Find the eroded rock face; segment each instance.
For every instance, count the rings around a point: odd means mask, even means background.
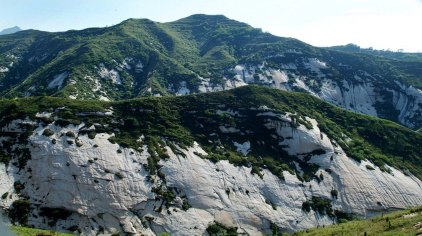
[[[365,114],[394,120],[410,128],[415,129],[422,126],[422,91],[411,86],[407,86],[397,81],[386,84],[376,75],[372,75],[367,73],[356,73],[353,79],[334,80],[331,75],[323,71],[330,67],[327,63],[314,58],[309,58],[301,65],[303,68],[299,71],[296,64],[284,64],[278,66],[282,69],[276,69],[263,65],[238,65],[233,68],[233,72],[237,74],[232,81],[239,81],[245,84],[259,84],[283,90],[303,90],[326,101],[352,111]],[[216,90],[232,89],[227,87]],[[199,89],[200,92],[209,92],[204,90]]]
[[[203,158],[208,155],[198,143],[186,148],[177,148],[164,147],[169,158],[160,160],[159,173],[152,174],[147,169],[150,154],[146,145],[138,150],[123,148],[109,141],[110,134],[99,133],[92,139],[79,131],[84,125],[60,127],[52,124],[45,127],[38,126],[28,138],[28,146],[31,156],[23,170],[11,165],[0,164],[0,195],[9,192],[8,198],[1,200],[2,207],[6,208],[19,198],[13,186],[18,180],[24,186],[19,195],[28,197],[32,207],[27,224],[38,227],[66,231],[78,229],[85,235],[109,235],[116,232],[124,232],[135,235],[154,235],[164,231],[174,235],[202,235],[209,225],[217,221],[229,227],[238,227],[238,231],[254,235],[270,232],[272,223],[287,232],[333,223],[333,218],[312,210],[308,212],[302,209],[303,203],[313,197],[329,199],[333,209],[365,217],[390,209],[404,208],[422,204],[422,181],[391,167],[391,174],[382,171],[371,163],[366,161],[359,163],[349,158],[340,147],[319,130],[315,120],[306,118],[314,128],[285,126],[284,122],[290,120],[289,116],[265,112],[266,117],[279,116],[279,121],[268,119],[267,128],[276,130],[277,135],[291,137],[279,145],[288,145],[288,153],[304,159],[302,155],[316,149],[324,150],[310,158],[309,163],[319,164],[317,174],[321,179],[301,182],[296,175],[283,171],[284,181],[264,168],[261,177],[245,166],[235,166],[227,161],[212,162]],[[29,121],[18,120],[11,123],[7,129],[19,132],[16,124]],[[42,135],[46,127],[55,133],[50,136]],[[61,213],[52,216],[48,211]],[[333,189],[338,193],[333,196]],[[373,170],[367,168],[372,165]]]
[[[195,93],[213,92],[232,89],[250,84],[257,84],[283,90],[294,91],[305,91],[323,100],[352,111],[373,116],[389,119],[397,122],[412,129],[419,129],[422,125],[422,90],[410,86],[406,86],[398,81],[388,82],[383,81],[379,75],[373,75],[362,71],[354,72],[353,78],[337,78],[329,73],[330,65],[316,58],[305,58],[303,62],[296,64],[280,64],[278,69],[269,67],[264,62],[260,65],[237,65],[233,68],[229,70],[235,75],[231,78],[223,77],[220,83],[211,83],[211,78],[205,78],[199,77],[200,83],[196,90],[186,90],[185,86],[178,86],[180,91],[170,90],[170,92],[180,95]]]

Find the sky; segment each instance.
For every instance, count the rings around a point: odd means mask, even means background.
[[[286,37],[293,37],[315,46],[325,46],[344,45],[352,42],[362,47],[395,51],[401,49],[408,52],[422,52],[422,0],[158,0],[21,0],[0,0],[0,29],[18,26],[24,29],[37,29],[47,31],[63,31],[71,29],[82,29],[90,27],[98,27],[111,26],[129,18],[147,18],[155,21],[164,22],[173,21],[196,13],[211,14],[223,14],[230,18],[247,23],[253,26],[276,35]]]

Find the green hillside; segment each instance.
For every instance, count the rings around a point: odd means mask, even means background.
[[[260,65],[264,61],[272,68],[280,68],[280,63],[286,64],[290,63],[299,64],[307,58],[318,58],[329,63],[331,67],[324,71],[328,78],[335,80],[344,79],[354,81],[354,75],[366,72],[375,76],[377,81],[389,84],[396,80],[422,89],[421,74],[421,60],[398,61],[393,59],[366,54],[352,54],[329,49],[317,48],[295,39],[278,37],[261,31],[246,24],[229,19],[223,16],[195,15],[169,23],[159,23],[144,19],[130,19],[111,27],[52,33],[29,30],[10,35],[0,36],[0,66],[8,67],[12,61],[14,64],[6,74],[0,73],[1,95],[9,97],[22,96],[28,91],[33,95],[41,95],[68,96],[76,93],[82,98],[93,99],[97,96],[84,87],[91,82],[87,77],[98,77],[98,70],[101,63],[107,68],[116,68],[128,58],[132,58],[135,62],[142,62],[144,70],[136,72],[133,64],[131,69],[119,71],[122,83],[116,86],[106,81],[102,81],[103,89],[112,100],[125,99],[147,94],[146,88],[152,87],[154,93],[168,94],[168,85],[178,86],[179,81],[186,81],[190,90],[195,91],[198,84],[198,76],[211,78],[216,84],[223,76],[230,77],[230,69],[239,63]],[[69,77],[62,87],[58,89],[46,88],[49,81],[62,72],[69,72]],[[311,78],[315,76],[306,71],[303,67],[299,66],[298,72]]]
[[[341,235],[348,236],[348,235],[353,236],[357,235],[361,236],[366,235],[382,235],[401,236],[422,235],[422,206],[417,208],[394,212],[366,220],[357,220],[326,227],[319,227],[316,229],[310,229],[292,234],[295,236],[337,236]]]
[[[44,230],[32,228],[25,227],[19,226],[12,226],[11,229],[16,235],[17,236],[70,236],[75,234],[64,233],[61,233],[48,230]]]

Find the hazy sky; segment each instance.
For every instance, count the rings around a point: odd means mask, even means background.
[[[296,38],[316,46],[328,46],[354,43],[364,47],[373,47],[377,49],[404,49],[405,51],[422,52],[422,0],[253,0],[139,0],[0,0],[0,29],[6,28],[17,25],[25,29],[32,28],[49,31],[62,31],[70,29],[81,29],[89,27],[101,27],[118,23],[128,18],[148,18],[152,20],[163,22],[172,21],[195,13],[216,14],[223,14],[230,18],[248,23],[276,35]]]

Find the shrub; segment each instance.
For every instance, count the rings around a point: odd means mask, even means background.
[[[187,211],[191,206],[187,200],[186,199],[183,201],[182,208],[184,211]]]
[[[11,159],[10,156],[9,156],[5,154],[1,151],[0,152],[0,163],[3,163],[7,166],[9,163]]]
[[[303,202],[302,206],[302,210],[307,211],[305,212],[310,212],[311,208],[311,203],[310,201],[307,201]]]
[[[75,138],[76,136],[74,132],[70,131],[69,130],[66,134],[67,137]]]
[[[216,224],[209,225],[206,230],[209,235],[212,236],[218,236],[222,235],[227,236],[237,236],[237,227],[227,227],[219,223],[214,223]]]
[[[21,225],[26,225],[27,221],[28,221],[28,217],[30,210],[30,203],[28,200],[24,199],[22,199],[14,201],[9,209],[8,215],[12,222],[14,223],[18,223]]]
[[[91,139],[95,139],[96,133],[95,131],[92,131],[88,133],[88,137]]]
[[[338,191],[336,189],[332,189],[331,192],[331,196],[336,199],[337,199],[338,195]]]
[[[21,182],[17,181],[15,182],[14,183],[14,188],[16,193],[19,194],[25,187]]]
[[[370,165],[366,165],[366,169],[371,170],[375,170],[375,168]]]
[[[40,212],[40,216],[43,216],[49,219],[49,225],[52,226],[56,224],[58,220],[64,220],[68,218],[73,212],[63,208],[55,208],[45,207],[41,207]]]
[[[43,132],[42,134],[45,136],[49,137],[50,136],[54,135],[54,131],[53,131],[50,129],[46,128]]]
[[[305,201],[302,205],[302,209],[307,212],[311,211],[309,210],[311,209],[317,212],[322,215],[326,215],[325,214],[331,217],[334,217],[332,206],[329,199],[322,198],[320,197],[312,196],[312,199],[310,200]]]

